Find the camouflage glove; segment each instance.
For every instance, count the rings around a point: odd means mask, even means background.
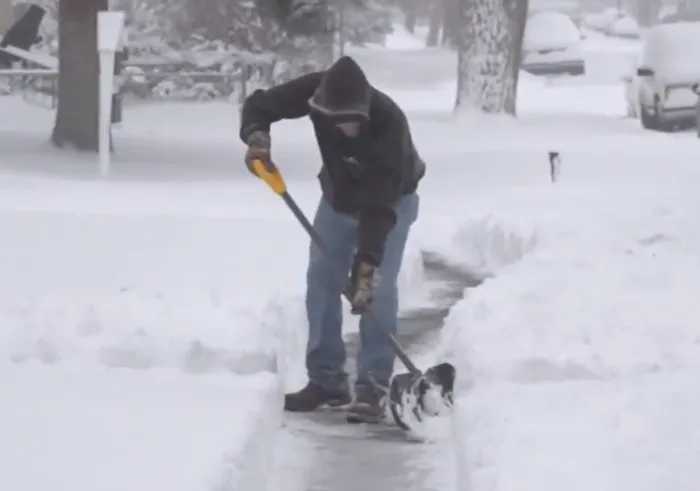
[[[254,131],[249,136],[247,140],[248,148],[245,155],[245,162],[248,169],[253,175],[257,175],[253,167],[254,161],[259,160],[263,162],[265,169],[269,172],[276,172],[277,170],[271,159],[271,142],[270,135],[263,131]]]
[[[371,304],[375,285],[376,267],[361,260],[356,259],[352,267],[350,282],[346,287],[346,291],[351,303],[351,313],[355,315],[360,315],[366,312]]]

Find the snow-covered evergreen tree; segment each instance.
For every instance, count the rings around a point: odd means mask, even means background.
[[[339,38],[351,45],[362,46],[369,43],[383,44],[387,34],[392,33],[395,11],[385,2],[380,2],[376,0],[355,0],[344,2],[338,2],[333,6],[339,21],[336,28],[339,32]]]
[[[495,114],[500,113],[516,115],[517,86],[521,57],[522,43],[528,8],[528,0],[461,0],[462,29],[459,46],[458,87],[455,111],[475,110]]]

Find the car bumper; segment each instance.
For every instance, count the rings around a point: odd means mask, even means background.
[[[663,121],[681,121],[692,120],[696,119],[698,113],[698,109],[695,106],[691,107],[685,107],[663,108]]]
[[[585,71],[585,62],[582,60],[561,60],[563,61],[537,62],[525,62],[521,65],[523,70],[534,75],[559,74],[583,74]]]

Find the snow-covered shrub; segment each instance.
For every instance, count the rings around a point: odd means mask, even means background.
[[[254,90],[287,80],[307,72],[324,68],[332,59],[335,30],[339,28],[338,3],[323,0],[188,0],[110,0],[111,8],[126,11],[127,57],[123,90],[129,97],[165,99],[170,98],[201,100],[218,99],[236,99]],[[346,44],[380,43],[391,28],[391,11],[377,0],[349,0],[343,3],[343,32]],[[56,56],[58,51],[57,10],[58,0],[30,0],[48,9],[41,28],[42,42],[36,49]],[[279,15],[279,3],[287,2],[293,22],[282,22]],[[305,21],[305,31],[297,28]],[[187,72],[192,76],[183,76],[178,72]],[[290,29],[293,23],[297,29]]]

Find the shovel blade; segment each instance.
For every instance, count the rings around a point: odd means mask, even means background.
[[[431,367],[425,372],[424,377],[433,388],[439,388],[441,397],[448,403],[451,408],[454,398],[454,387],[456,376],[456,368],[451,364],[445,362]]]
[[[410,421],[421,423],[426,416],[436,416],[440,414],[443,408],[451,408],[453,403],[453,396],[456,373],[454,366],[448,363],[442,363],[429,368],[424,372],[412,372],[396,375],[392,380],[389,393],[389,408],[393,419],[400,428],[407,431],[411,429]]]

